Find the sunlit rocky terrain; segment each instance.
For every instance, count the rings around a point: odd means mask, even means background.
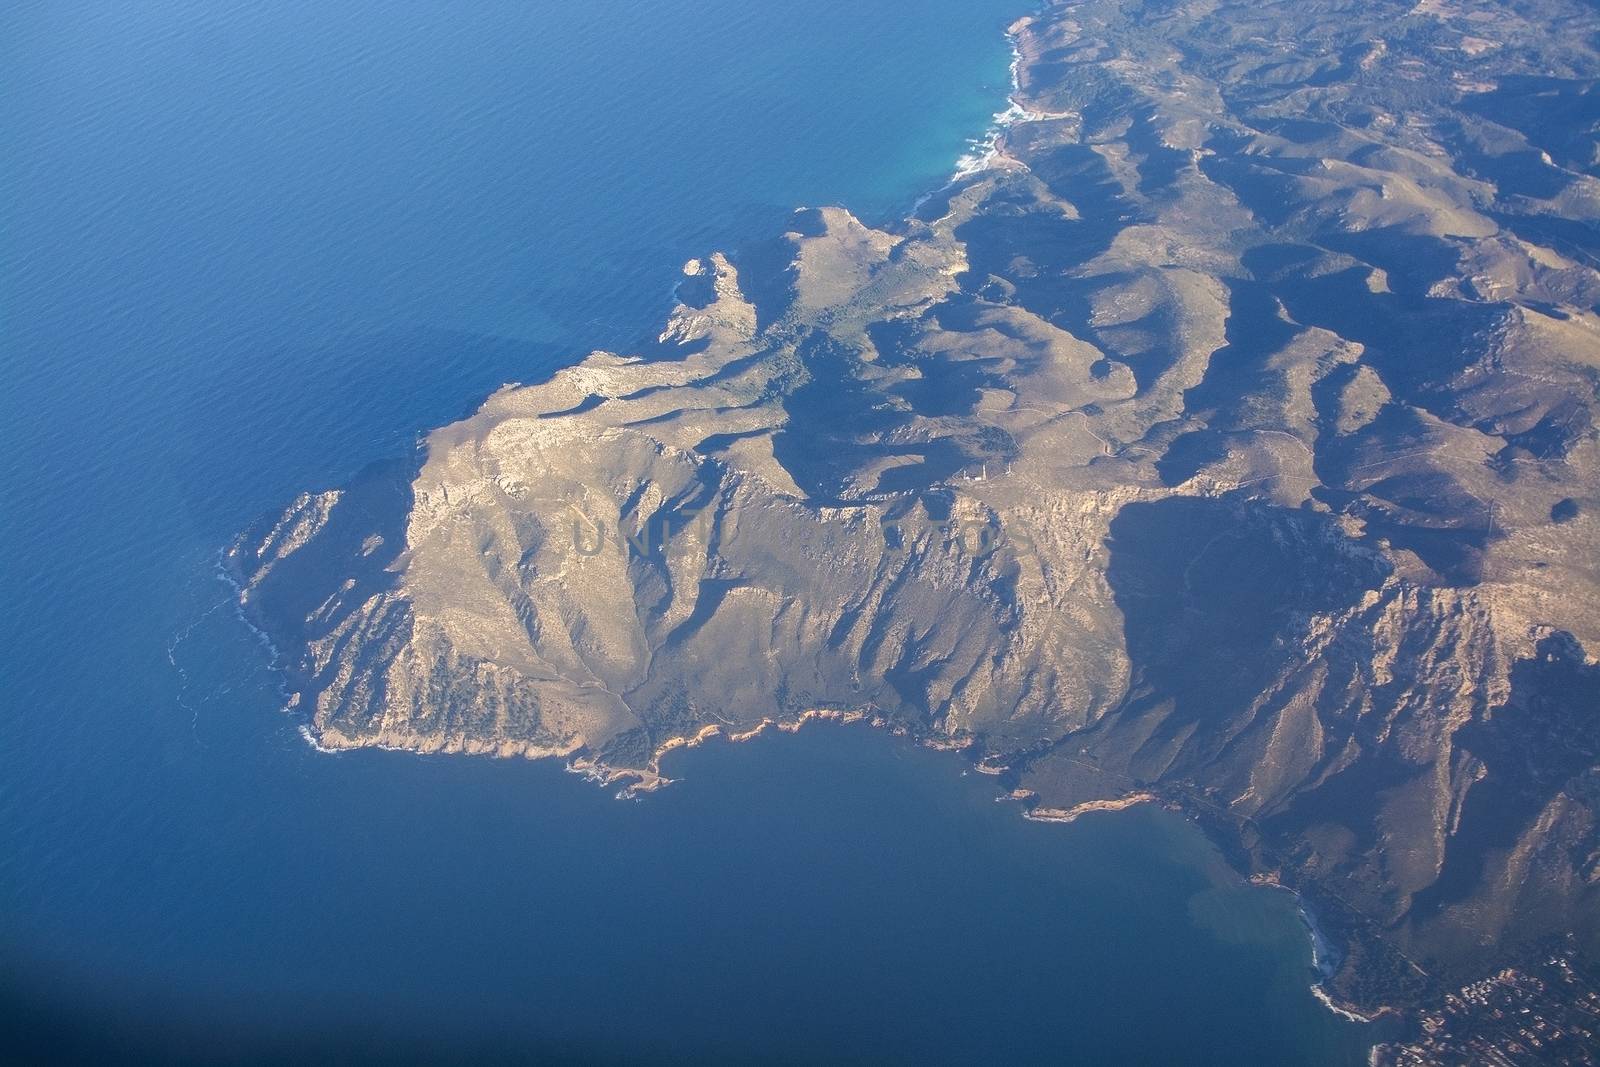
[[[962,748],[1040,819],[1147,797],[1191,813],[1251,875],[1299,890],[1337,948],[1323,990],[1344,1011],[1402,1010],[1413,1030],[1379,1057],[1584,1056],[1600,1026],[1592,967],[1600,954],[1600,453],[1594,421],[1600,386],[1600,16],[1583,2],[1310,3],[1056,3],[1014,25],[1018,87],[988,156],[898,224],[872,229],[839,208],[801,209],[771,242],[691,261],[661,336],[624,353],[596,352],[545,382],[504,387],[467,419],[432,432],[420,453],[299,501],[242,536],[229,554],[245,607],[279,646],[296,707],[318,745],[561,757],[626,790],[657,787],[663,751],[820,714],[866,720],[928,743]],[[1414,1020],[1505,968],[1538,984],[1533,1014],[1563,1020],[1529,1036],[1464,1008],[1424,1033]],[[1560,958],[1574,981],[1531,977]]]

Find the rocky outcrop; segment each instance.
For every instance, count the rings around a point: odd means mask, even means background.
[[[538,385],[505,387],[468,419],[432,432],[416,465],[378,467],[341,492],[305,496],[231,548],[244,603],[282,649],[296,699],[320,745],[561,756],[637,788],[659,784],[659,753],[687,742],[838,712],[969,751],[1047,818],[1153,796],[1186,807],[1229,842],[1242,864],[1306,892],[1346,948],[1329,992],[1359,1010],[1417,1001],[1543,951],[1554,937],[1599,949],[1600,648],[1600,454],[1593,423],[1600,375],[1600,159],[1547,122],[1532,99],[1588,97],[1593,11],[1556,2],[1538,26],[1497,5],[1204,4],[1170,8],[1095,2],[1055,5],[1015,26],[1019,90],[987,162],[890,229],[872,229],[839,209],[800,211],[774,246],[689,263],[669,323],[635,354],[596,353]],[[1550,19],[1586,32],[1549,36]]]

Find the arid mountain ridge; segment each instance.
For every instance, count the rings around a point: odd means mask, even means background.
[[[1357,1011],[1423,1004],[1466,982],[1557,950],[1600,955],[1600,446],[1593,421],[1600,396],[1600,22],[1590,4],[1059,3],[1015,25],[1017,92],[990,159],[889,229],[872,229],[839,209],[803,209],[770,244],[691,262],[662,335],[629,355],[598,352],[538,385],[504,387],[469,418],[431,433],[419,462],[378,466],[344,489],[303,496],[230,549],[244,606],[282,650],[295,699],[319,745],[560,756],[636,786],[656,783],[661,752],[717,731],[732,736],[819,712],[870,719],[929,742],[965,747],[1043,817],[1146,792],[1192,812],[1253,872],[1303,891],[1344,951],[1328,992]]]

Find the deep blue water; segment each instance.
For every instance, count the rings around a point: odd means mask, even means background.
[[[791,1058],[1038,1059],[1357,1062],[1358,1035],[1318,1007],[1306,989],[1309,948],[1286,898],[1241,888],[1197,834],[1158,812],[1094,818],[1067,828],[1025,823],[957,759],[837,727],[678,755],[679,786],[629,805],[549,765],[369,753],[318,756],[281,712],[265,654],[233,615],[212,568],[218,547],[258,514],[410,447],[418,432],[462,414],[503,381],[536,379],[595,345],[624,345],[654,324],[684,259],[771,233],[795,205],[831,202],[887,218],[936,185],[1003,98],[1012,0],[554,0],[494,3],[51,0],[0,11],[0,491],[0,1019],[0,1041],[79,1042],[136,1053],[169,1046],[203,1057],[315,1046],[353,1052],[435,1051],[467,1039],[480,1049],[622,1057],[779,1052]]]

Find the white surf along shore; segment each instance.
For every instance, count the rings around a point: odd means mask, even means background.
[[[1032,16],[1026,16],[1011,24],[1006,33],[1011,47],[1010,88],[1005,108],[995,113],[988,127],[982,135],[969,141],[968,151],[958,158],[950,183],[958,182],[1012,162],[1004,152],[1003,139],[1007,130],[1020,124],[1073,118],[1070,113],[1057,113],[1033,109],[1021,100],[1021,74],[1023,59],[1019,41],[1020,34],[1033,22]]]

